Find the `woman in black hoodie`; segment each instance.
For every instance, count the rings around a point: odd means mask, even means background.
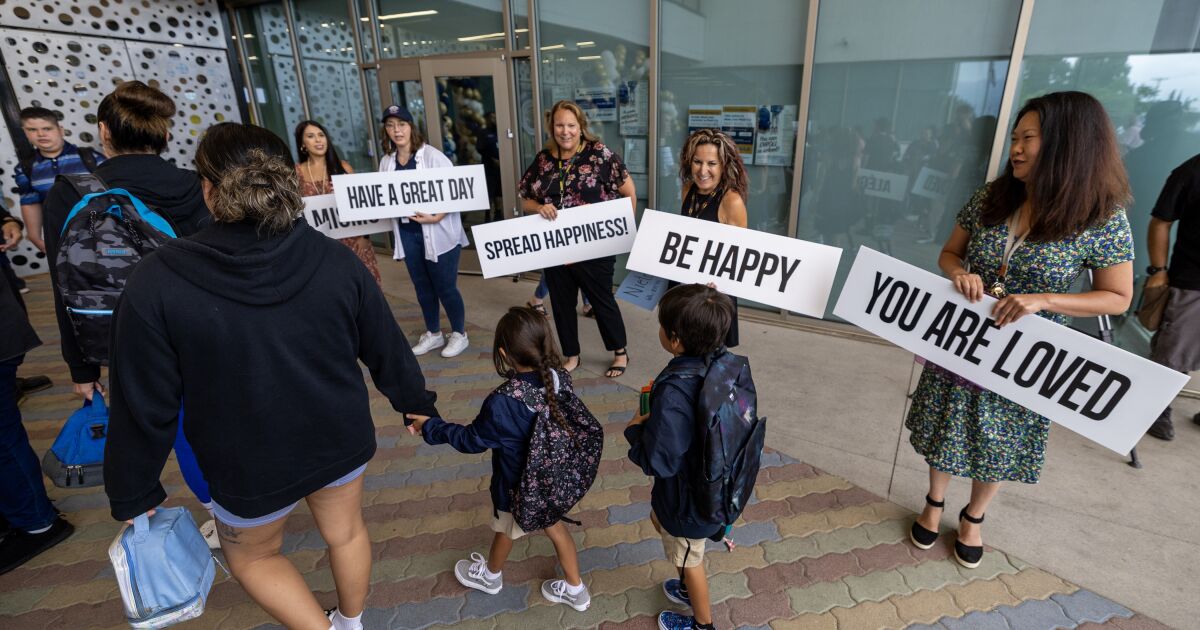
[[[377,284],[351,251],[297,220],[303,206],[287,144],[268,131],[249,125],[226,123],[211,127],[197,149],[196,164],[214,222],[191,237],[172,240],[141,261],[130,278],[115,316],[111,369],[111,409],[108,450],[123,455],[106,459],[105,481],[114,519],[125,520],[153,509],[167,497],[158,479],[174,439],[179,400],[183,399],[186,435],[209,482],[223,548],[233,573],[254,600],[287,627],[326,630],[330,623],[294,566],[279,553],[287,513],[305,498],[327,544],[340,603],[331,620],[338,630],[358,628],[369,584],[371,550],[361,510],[364,469],[377,448],[366,387],[358,362],[362,361],[397,411],[436,416],[435,395],[427,391],[419,367]]]

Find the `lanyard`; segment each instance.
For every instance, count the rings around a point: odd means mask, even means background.
[[[1005,280],[1009,267],[1011,259],[1016,250],[1023,244],[1028,233],[1028,231],[1017,237],[1015,231],[1018,226],[1020,214],[1018,210],[1007,222],[1008,233],[1006,238],[1006,242],[998,275],[1000,283]]]
[[[565,180],[578,156],[583,151],[581,146],[564,165],[563,161],[560,156],[557,161],[558,162],[559,188],[559,205],[562,205],[562,200],[565,194]]]

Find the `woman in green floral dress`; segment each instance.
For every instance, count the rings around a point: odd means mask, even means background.
[[[965,297],[974,303],[987,295],[997,297],[991,316],[1000,327],[1032,313],[1062,324],[1070,318],[1123,313],[1132,297],[1133,241],[1123,205],[1129,199],[1129,187],[1111,123],[1099,101],[1082,92],[1060,92],[1032,99],[1019,111],[1004,175],[979,190],[957,216],[957,225],[939,257],[939,267]],[[979,565],[983,552],[980,523],[1003,481],[1038,482],[1044,459],[1050,421],[1036,413],[927,362],[915,392],[906,423],[913,447],[930,465],[930,486],[925,509],[912,527],[911,540],[923,550],[935,544],[946,489],[953,475],[972,479],[971,500],[961,511],[955,558],[968,569]],[[1080,273],[1093,269],[1092,290],[1082,293],[1069,293]]]

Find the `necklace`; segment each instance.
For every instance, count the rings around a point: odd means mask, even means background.
[[[692,199],[685,211],[686,215],[693,218],[699,215],[718,194],[720,188],[715,188],[712,192],[705,194],[701,193],[698,187],[695,187]]]
[[[307,161],[303,164],[307,173],[307,177],[310,182],[318,192],[318,194],[329,194],[329,187],[327,178],[323,178],[319,181],[313,177],[311,161]]]

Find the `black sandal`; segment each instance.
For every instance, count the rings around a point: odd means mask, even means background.
[[[544,303],[535,304],[531,302],[527,302],[526,305],[533,310],[544,317],[549,317],[548,312],[545,307]]]
[[[984,546],[969,546],[962,543],[956,539],[954,547],[956,561],[965,568],[972,569],[976,568],[980,565],[984,551]],[[985,515],[976,518],[967,513],[966,505],[960,512],[959,521],[965,520],[974,524],[983,524]]]
[[[610,365],[605,374],[606,377],[611,378],[617,378],[623,375],[627,369],[628,365],[628,358],[627,358],[625,366]],[[625,349],[613,352],[615,357],[621,357],[623,356],[628,357],[628,354]]]
[[[932,531],[925,528],[915,520],[910,530],[910,540],[918,549],[927,550],[933,547],[939,535],[938,531]],[[944,501],[934,501],[926,494],[925,501],[929,506],[940,509],[944,509]]]

